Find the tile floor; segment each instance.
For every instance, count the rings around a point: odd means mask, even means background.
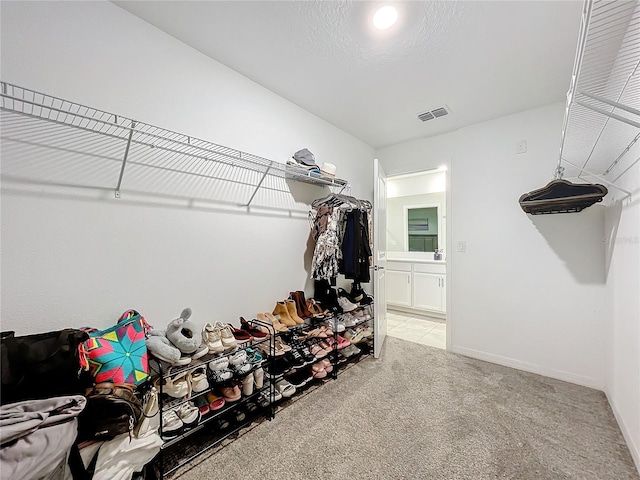
[[[444,319],[440,320],[432,317],[424,317],[407,313],[395,311],[387,311],[387,335],[416,343],[444,349],[446,349],[446,323]]]

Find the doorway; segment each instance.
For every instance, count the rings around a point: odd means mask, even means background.
[[[447,341],[447,301],[446,286],[447,271],[446,256],[447,234],[447,173],[446,166],[415,173],[387,177],[387,235],[386,290],[387,312],[387,335],[437,348],[446,349]]]

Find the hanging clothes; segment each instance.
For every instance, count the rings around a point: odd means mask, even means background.
[[[331,194],[312,203],[316,211],[315,218],[310,211],[310,221],[313,217],[311,229],[313,238],[316,242],[312,263],[312,277],[316,280],[325,280],[334,285],[337,276],[341,272],[346,278],[365,283],[370,282],[371,246],[369,211],[372,205],[367,201],[360,201],[350,196],[335,194]]]

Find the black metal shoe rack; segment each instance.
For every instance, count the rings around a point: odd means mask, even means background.
[[[241,430],[256,421],[265,419],[272,420],[275,415],[275,384],[264,376],[263,388],[257,389],[249,396],[243,396],[237,401],[225,404],[221,409],[210,412],[199,420],[197,425],[185,431],[180,435],[164,442],[159,453],[153,463],[158,476],[162,478],[169,475],[199,456],[211,450]],[[216,387],[225,383],[214,383],[209,373],[208,363],[217,358],[231,355],[242,349],[253,348],[266,344],[270,353],[275,352],[275,332],[272,325],[256,320],[249,321],[255,327],[263,327],[269,330],[270,334],[267,338],[241,344],[232,352],[206,355],[186,366],[174,367],[162,361],[150,361],[150,367],[153,379],[159,379],[158,384],[160,429],[162,433],[162,413],[177,407],[186,402],[193,401],[214,391]],[[210,386],[206,390],[192,394],[187,398],[166,401],[162,391],[163,379],[172,378],[200,367],[205,367]],[[248,376],[274,357],[269,355],[265,361],[254,366]],[[241,378],[235,376],[229,382],[236,382]],[[268,405],[264,405],[264,400],[268,400]]]
[[[303,386],[297,388],[293,396],[276,400],[276,383],[298,367],[292,367],[288,370],[277,375],[268,375],[265,369],[263,388],[256,390],[250,395],[208,414],[194,427],[186,431],[179,436],[163,443],[160,453],[154,462],[159,477],[163,478],[170,475],[197,457],[219,446],[225,441],[253,423],[275,418],[276,412],[307,395],[328,381],[337,379],[339,371],[343,371],[373,353],[373,348],[348,358],[344,362],[339,361],[338,337],[339,333],[334,329],[334,341],[332,351],[324,357],[314,359],[309,366],[328,357],[334,369],[327,377],[320,379],[313,378]],[[307,323],[289,328],[287,332],[277,332],[272,325],[255,319],[250,321],[252,325],[266,328],[270,333],[268,338],[244,344],[239,349],[254,348],[261,345],[266,346],[269,353],[260,365],[273,371],[276,357],[276,338],[282,338],[286,343],[297,338],[304,330],[313,328],[326,323],[327,319],[310,319]],[[151,369],[157,378],[170,378],[202,366],[206,367],[211,360],[232,354],[236,351],[229,353],[206,355],[195,363],[182,367],[172,367],[164,362],[150,362]],[[213,391],[217,385],[210,381],[210,388],[186,398],[163,402],[162,381],[160,381],[158,390],[160,409],[160,431],[162,431],[162,413]],[[250,403],[256,403],[261,407],[254,412],[245,411],[244,419],[238,423],[227,419]],[[373,325],[373,315],[369,319],[360,321],[348,328],[353,328],[369,322]],[[228,420],[229,426],[224,429],[220,428],[222,420]],[[263,399],[267,405],[260,405],[258,399]]]

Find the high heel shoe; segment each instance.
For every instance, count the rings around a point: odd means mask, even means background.
[[[288,328],[283,324],[271,313],[266,312],[264,313],[260,313],[255,316],[260,321],[266,323],[270,323],[273,327],[276,332],[287,332]]]
[[[247,332],[256,339],[260,339],[268,337],[269,335],[268,331],[265,332],[266,328],[261,328],[254,326],[247,321],[244,317],[240,317],[241,329]]]

